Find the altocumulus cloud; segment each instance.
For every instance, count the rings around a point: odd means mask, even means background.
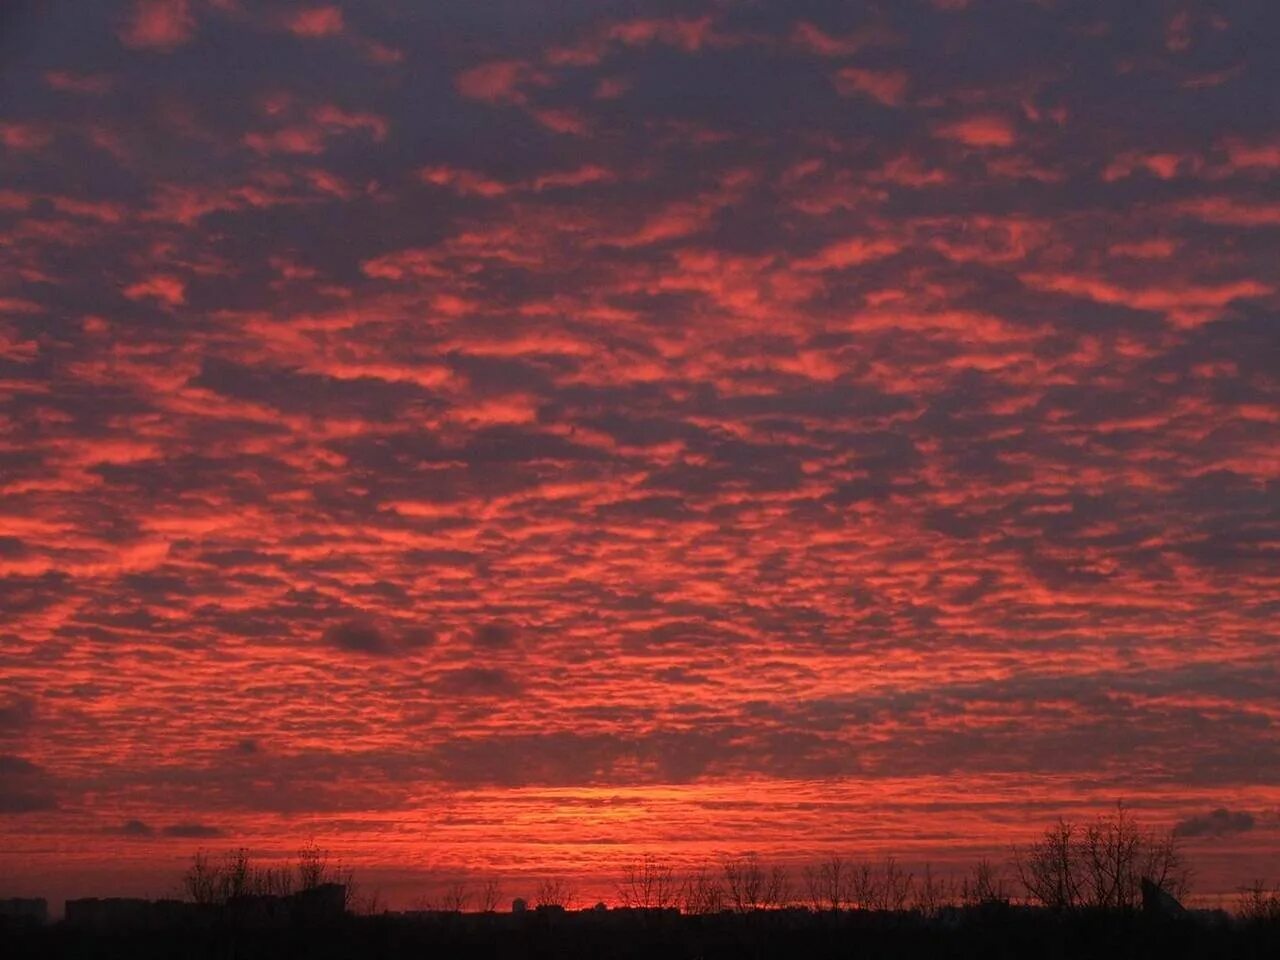
[[[0,814],[18,814],[51,810],[57,806],[52,780],[44,768],[21,757],[13,755],[0,755]]]
[[[225,835],[221,828],[203,823],[177,823],[162,828],[160,832],[163,836],[171,838],[198,839],[205,839],[218,838]]]
[[[1255,818],[1251,813],[1244,811],[1234,811],[1224,808],[1217,808],[1205,814],[1193,816],[1180,821],[1174,827],[1175,836],[1192,838],[1209,836],[1218,837],[1251,831],[1255,826]]]
[[[1077,808],[1103,791],[1135,798],[1188,837],[1247,836],[1222,846],[1222,890],[1266,869],[1280,756],[1275,730],[1279,403],[1280,82],[1263,38],[1280,29],[1280,3],[1105,3],[645,0],[518,3],[99,0],[4,20],[13,47],[0,110],[0,659],[0,875],[108,862],[126,834],[143,854],[192,827],[261,838],[265,816],[440,814],[442,783],[484,787],[484,827],[434,832],[430,842],[496,869],[564,846],[563,788],[674,785],[651,829],[633,818],[572,827],[621,844],[749,839],[762,850],[840,843],[850,819],[821,805],[865,803],[867,839],[938,836],[939,803],[967,797],[966,835],[996,849],[1035,796]],[[364,834],[368,860],[395,858],[402,836]],[[208,70],[220,50],[244,69]],[[974,44],[1016,30],[1019,44]]]
[[[521,691],[521,684],[509,671],[499,668],[471,666],[443,672],[438,676],[433,686],[436,692],[452,696],[497,697],[513,696]]]
[[[327,645],[343,651],[381,657],[385,657],[410,654],[435,643],[435,634],[423,628],[388,628],[366,620],[352,619],[329,626],[322,634],[321,639]]]

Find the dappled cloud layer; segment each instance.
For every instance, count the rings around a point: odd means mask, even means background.
[[[440,0],[313,6],[228,0],[7,4],[0,41],[0,867],[25,892],[163,887],[192,848],[244,844],[268,858],[313,838],[405,893],[441,874],[559,872],[603,893],[618,862],[647,849],[688,861],[746,849],[796,862],[827,848],[942,862],[1006,850],[1060,813],[1087,817],[1123,796],[1149,823],[1181,829],[1209,890],[1272,870],[1280,843],[1277,309],[1280,304],[1280,8],[1266,0],[1143,3],[910,0],[895,3]]]

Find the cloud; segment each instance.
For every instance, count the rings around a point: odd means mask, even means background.
[[[463,196],[499,197],[508,193],[511,189],[509,185],[476,172],[445,166],[430,166],[419,171],[419,175],[424,183],[451,189]]]
[[[22,814],[54,810],[57,806],[52,779],[44,768],[21,757],[13,755],[0,755],[0,814]]]
[[[128,22],[121,30],[119,35],[122,42],[128,47],[170,52],[188,43],[195,34],[195,20],[190,8],[190,0],[134,0]]]
[[[22,733],[32,725],[36,714],[36,703],[34,699],[29,697],[19,695],[7,697],[4,701],[0,701],[0,736],[8,734]]]
[[[217,827],[202,823],[189,822],[169,825],[162,828],[160,834],[165,837],[170,838],[197,839],[211,839],[225,836],[224,831]]]
[[[342,9],[332,5],[301,7],[288,13],[285,18],[286,28],[298,37],[317,38],[339,35],[344,31],[345,25]]]
[[[153,299],[165,305],[172,307],[180,306],[186,302],[186,285],[182,279],[170,274],[153,274],[125,287],[122,292],[130,300]]]
[[[156,832],[154,828],[142,821],[135,819],[131,819],[122,824],[118,831],[122,836],[137,838],[148,838],[154,836]]]
[[[115,80],[111,75],[100,73],[80,73],[62,70],[51,70],[44,74],[45,83],[52,89],[61,92],[98,97],[107,95],[114,88]]]
[[[909,75],[903,70],[875,70],[852,67],[845,67],[836,72],[834,79],[837,89],[844,95],[861,94],[888,106],[898,106],[904,102],[910,82]]]
[[[126,848],[145,868],[167,872],[163,825],[213,825],[274,857],[294,851],[277,818],[298,816],[369,864],[390,856],[407,821],[427,818],[441,862],[462,857],[497,875],[553,847],[593,871],[577,842],[717,849],[737,835],[781,854],[844,843],[840,824],[862,823],[868,847],[915,835],[920,859],[941,856],[939,825],[998,851],[1061,810],[1089,820],[1101,795],[1133,797],[1157,824],[1236,805],[1274,790],[1277,477],[1277,85],[1246,54],[1280,9],[1222,29],[1193,10],[1176,56],[1163,48],[1166,20],[1099,23],[1064,4],[1017,4],[1017,44],[974,44],[1010,29],[1003,4],[724,4],[617,18],[596,3],[504,4],[497,19],[469,4],[123,3],[68,31],[38,16],[5,78],[20,95],[0,125],[0,624],[3,785],[0,873],[14,863],[73,886]],[[1271,851],[1271,832],[1258,829],[1201,864],[1204,891],[1230,890]],[[133,815],[157,840],[125,844],[119,825]]]
[[[547,86],[550,82],[548,76],[527,62],[518,60],[502,60],[478,64],[459,73],[455,81],[458,92],[465,98],[492,103],[521,104],[527,102],[528,98],[525,88],[531,86]]]
[[[510,697],[520,693],[521,685],[508,671],[497,668],[475,667],[465,667],[444,672],[439,675],[432,686],[436,692],[450,696],[473,697]]]
[[[391,638],[382,630],[370,623],[358,621],[350,621],[327,627],[322,637],[322,642],[342,650],[375,655],[387,655],[393,652],[393,644]]]
[[[51,131],[42,124],[17,122],[2,122],[0,126],[0,144],[7,149],[15,151],[38,151],[47,146],[54,139]]]
[[[469,640],[474,649],[489,651],[499,651],[513,648],[517,644],[518,632],[513,625],[500,622],[489,622],[479,625],[470,631]]]
[[[1010,147],[1015,143],[1016,135],[1014,125],[1005,117],[993,114],[966,117],[940,124],[935,129],[935,134],[943,139],[952,140],[969,147],[980,148],[997,148]]]
[[[1218,808],[1206,814],[1196,815],[1177,822],[1174,827],[1174,836],[1193,838],[1202,837],[1219,837],[1251,831],[1255,825],[1255,817],[1246,811],[1232,811],[1225,808]]]
[[[321,637],[322,643],[342,651],[380,657],[408,655],[435,643],[435,632],[423,628],[408,626],[385,627],[367,620],[352,619],[333,624],[325,629]]]
[[[807,53],[823,57],[840,58],[852,56],[868,48],[893,45],[898,39],[893,32],[883,27],[869,27],[846,34],[836,34],[825,31],[809,21],[800,21],[795,24],[790,39],[795,46]]]

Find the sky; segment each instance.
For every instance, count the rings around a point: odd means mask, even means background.
[[[682,866],[749,850],[794,868],[827,851],[957,866],[1031,838],[1060,815],[1086,821],[1123,798],[1147,825],[1177,831],[1208,895],[1280,872],[1280,58],[1280,7],[1269,0],[912,0],[838,3],[813,0],[385,0],[325,5],[239,0],[16,1],[0,12],[0,896],[170,892],[191,852],[244,846],[268,861],[314,840],[402,905],[446,877],[498,876],[513,896],[546,874],[570,878],[593,901],[630,858],[653,851]]]

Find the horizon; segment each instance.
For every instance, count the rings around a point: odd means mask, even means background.
[[[966,892],[981,870],[988,870],[989,896],[1002,903],[1053,910],[1022,878],[1036,843],[1049,837],[1055,825],[1047,825],[1022,845],[1010,846],[1004,857],[950,858],[939,862],[902,860],[889,851],[875,858],[845,850],[824,852],[801,859],[792,856],[760,857],[756,850],[723,851],[703,859],[683,861],[647,849],[607,874],[594,875],[585,888],[566,875],[537,869],[513,877],[472,871],[456,871],[425,881],[421,875],[399,874],[385,864],[364,874],[313,841],[298,851],[265,857],[247,847],[201,848],[189,851],[163,891],[113,882],[108,893],[82,893],[56,898],[28,893],[17,898],[36,898],[48,903],[50,921],[62,920],[69,900],[122,898],[213,905],[225,902],[217,898],[218,876],[242,868],[245,896],[286,895],[320,884],[338,884],[348,891],[348,910],[358,914],[434,912],[508,913],[543,905],[543,896],[551,896],[550,905],[573,911],[628,908],[671,908],[683,913],[742,911],[729,899],[730,867],[756,864],[762,880],[781,870],[781,887],[753,909],[806,909],[822,913],[836,883],[844,910],[903,909],[913,911],[933,909],[927,906],[979,907],[979,894]],[[1122,803],[1125,816],[1146,850],[1171,839],[1179,855],[1167,888],[1185,907],[1239,912],[1246,909],[1245,894],[1262,882],[1256,878],[1228,890],[1196,889],[1197,865],[1186,858],[1186,840],[1169,831],[1153,830]],[[858,870],[867,870],[872,892],[885,883],[890,870],[904,883],[900,907],[878,906],[859,901],[851,880]],[[710,883],[724,903],[718,910],[689,906],[690,885]],[[213,877],[203,898],[189,884],[194,864],[203,861]],[[1116,823],[1114,808],[1090,821],[1066,821],[1078,829]],[[1082,881],[1090,868],[1084,849],[1075,852],[1077,876]],[[825,872],[835,860],[845,879],[833,881]],[[1133,874],[1133,883],[1149,879],[1144,869]],[[0,890],[0,901],[11,894]]]
[[[400,905],[457,876],[560,877],[605,902],[613,871],[647,851],[686,865],[751,851],[798,867],[828,852],[961,867],[1030,841],[1059,816],[1086,822],[1122,801],[1149,827],[1178,834],[1205,898],[1280,872],[1280,58],[1280,5],[1262,0],[901,0],[512,0],[339,2],[127,0],[80,4],[18,0],[0,13],[0,897],[154,894],[197,848],[279,859],[314,841]]]

